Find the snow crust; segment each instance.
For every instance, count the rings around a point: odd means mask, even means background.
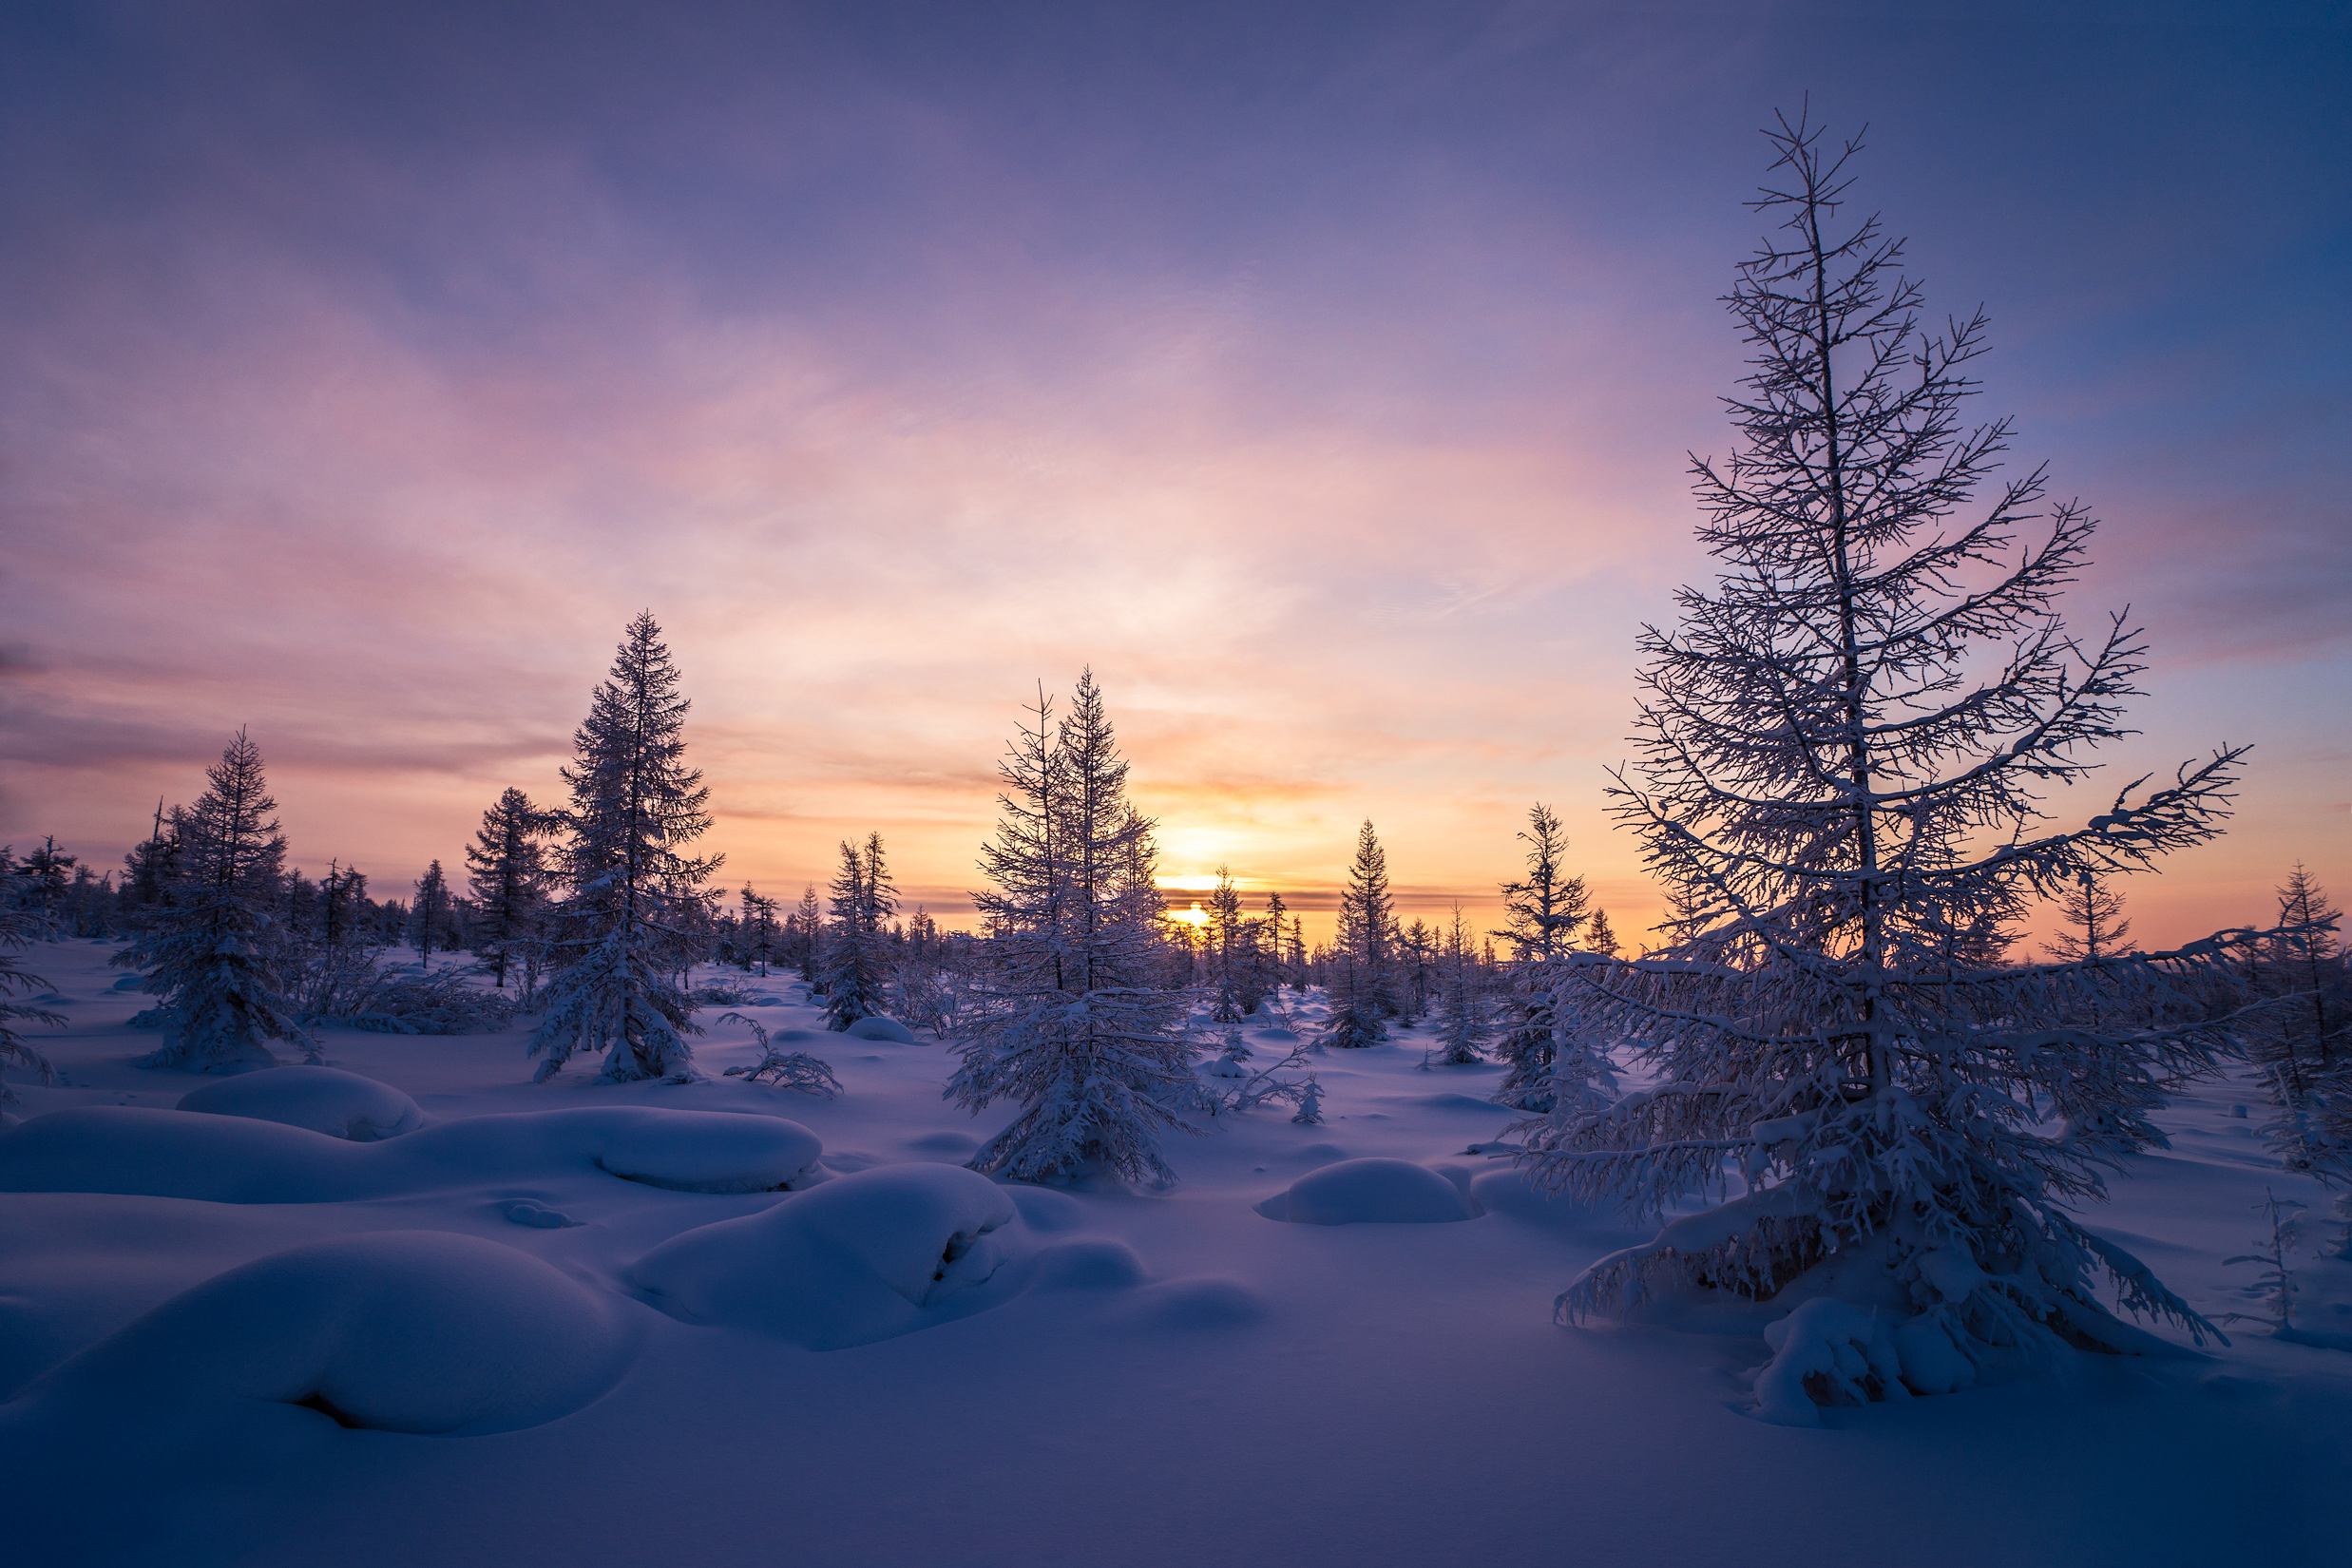
[[[915,1037],[906,1025],[895,1020],[880,1015],[870,1015],[851,1023],[845,1032],[851,1037],[868,1041],[888,1042],[911,1044],[916,1042]]]
[[[1257,1212],[1270,1218],[1302,1224],[1331,1225],[1450,1222],[1469,1219],[1483,1212],[1475,1201],[1441,1174],[1407,1160],[1376,1157],[1345,1160],[1318,1170],[1256,1206]]]
[[[360,1075],[323,1065],[300,1064],[252,1072],[204,1085],[182,1097],[177,1109],[277,1122],[356,1142],[377,1141],[415,1131],[424,1119],[415,1101],[398,1089]]]

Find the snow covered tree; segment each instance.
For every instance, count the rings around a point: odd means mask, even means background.
[[[58,851],[53,835],[48,835],[27,855],[17,873],[22,886],[18,894],[45,925],[58,926],[78,857]]]
[[[1360,828],[1357,849],[1340,906],[1329,981],[1329,1012],[1321,1031],[1321,1042],[1330,1047],[1362,1048],[1386,1038],[1386,1021],[1400,1014],[1396,948],[1396,927],[1383,849],[1368,819]]]
[[[1090,671],[1081,675],[1068,717],[1056,725],[1042,692],[1001,765],[1000,822],[980,862],[992,886],[974,900],[990,929],[996,970],[981,991],[947,1095],[976,1113],[1001,1098],[1019,1102],[1019,1116],[972,1157],[971,1168],[1032,1181],[1060,1181],[1097,1172],[1126,1180],[1174,1181],[1159,1144],[1168,1130],[1193,1131],[1176,1111],[1196,1091],[1180,995],[1152,984],[1160,958],[1153,824],[1125,799],[1127,770]]]
[[[1551,1111],[1555,1101],[1552,1080],[1561,1023],[1557,990],[1563,979],[1558,961],[1572,949],[1576,932],[1587,918],[1588,895],[1582,879],[1564,872],[1566,836],[1555,812],[1539,802],[1530,811],[1530,830],[1517,835],[1527,847],[1525,878],[1501,887],[1509,926],[1494,933],[1512,945],[1512,1016],[1496,1053],[1510,1068],[1492,1098],[1500,1104],[1535,1112]]]
[[[2043,947],[2052,958],[2063,963],[2094,962],[2124,950],[2130,934],[2131,921],[2120,918],[2124,900],[2094,870],[2079,876],[2059,897],[2059,916],[2065,924]]]
[[[1234,889],[1227,867],[1219,866],[1217,885],[1208,894],[1204,935],[1212,1022],[1230,1023],[1255,1010],[1264,994],[1256,965],[1257,929],[1243,914],[1238,891]]]
[[[741,891],[741,963],[747,970],[756,964],[760,976],[765,977],[778,950],[779,928],[777,919],[778,900],[758,894],[748,882]]]
[[[143,989],[159,997],[164,1041],[141,1065],[217,1067],[270,1062],[265,1040],[286,1040],[316,1062],[319,1051],[283,995],[278,962],[285,933],[276,921],[284,877],[285,840],[276,820],[259,751],[241,728],[208,774],[210,788],[182,818],[172,878],[146,928],[110,962],[147,972]]]
[[[411,946],[419,953],[420,967],[430,967],[430,954],[438,947],[448,949],[447,931],[450,916],[450,896],[441,863],[436,859],[431,860],[426,872],[414,885],[416,895],[410,908],[408,935]]]
[[[827,1028],[842,1032],[860,1020],[882,1013],[888,980],[882,931],[884,900],[888,899],[879,835],[871,835],[864,851],[845,840],[840,844],[841,867],[831,888],[831,919],[826,927],[818,980],[826,1002]]]
[[[2213,1068],[2238,1028],[2209,999],[2249,932],[2087,964],[1988,965],[1981,955],[2035,896],[2132,869],[2219,833],[2244,748],[2226,748],[2151,791],[2137,780],[2080,830],[2054,831],[2040,802],[2094,768],[2084,753],[2115,736],[2145,651],[2122,617],[2087,642],[2067,634],[2054,602],[2083,566],[2094,522],[2078,503],[2046,506],[2040,468],[2004,484],[1972,522],[1956,518],[1996,467],[2009,425],[1961,426],[1967,365],[1984,346],[1981,314],[1937,336],[1919,330],[1920,294],[1875,219],[1838,228],[1853,144],[1828,155],[1817,129],[1785,121],[1769,135],[1788,178],[1756,204],[1787,222],[1743,268],[1728,303],[1745,329],[1754,369],[1730,404],[1744,442],[1727,468],[1693,459],[1704,542],[1722,566],[1712,592],[1686,586],[1675,630],[1645,629],[1638,759],[1611,793],[1659,880],[1688,896],[1662,949],[1633,961],[1570,956],[1580,1029],[1623,1041],[1657,1073],[1654,1089],[1520,1127],[1533,1173],[1560,1189],[1654,1208],[1740,1176],[1744,1195],[1593,1264],[1560,1298],[1565,1318],[1692,1291],[1765,1301],[1796,1287],[1872,1308],[1912,1391],[1941,1391],[2066,1345],[2125,1350],[2153,1343],[2099,1303],[2093,1275],[2104,1269],[2123,1308],[2207,1334],[2212,1326],[2127,1252],[2078,1226],[2068,1206],[2104,1195],[2102,1173],[2162,1138],[2150,1118],[2170,1084]],[[1824,1361],[1824,1339],[1865,1318],[1833,1300],[1780,1334],[1775,1387]],[[2075,1023],[2092,993],[2132,1002],[2132,1026]]]
[[[2334,1182],[2352,1183],[2352,979],[2336,931],[2342,916],[2304,865],[2297,863],[2286,885],[2277,889],[2279,921],[2250,966],[2258,989],[2268,1001],[2265,1018],[2251,1031],[2251,1055],[2270,1081],[2278,1111],[2266,1131],[2285,1166]]]
[[[466,851],[472,897],[479,924],[473,950],[489,965],[498,986],[504,989],[510,968],[521,968],[526,1004],[535,986],[543,954],[550,876],[545,851],[546,815],[518,788],[508,787],[485,813],[474,842]]]
[[[1286,941],[1288,934],[1288,908],[1277,891],[1269,891],[1252,955],[1256,988],[1261,995],[1277,998],[1288,978]]]
[[[791,965],[804,980],[815,985],[821,946],[822,917],[821,907],[813,884],[807,884],[793,914],[787,917],[788,947]]]
[[[1605,910],[1595,908],[1582,945],[1585,949],[1613,958],[1620,949],[1620,944],[1608,920]]]
[[[1491,1032],[1484,979],[1459,905],[1455,905],[1444,940],[1436,998],[1438,1051],[1434,1062],[1441,1065],[1471,1065],[1483,1060],[1482,1047]]]
[[[52,1080],[54,1070],[45,1056],[26,1042],[13,1025],[20,1023],[58,1026],[68,1022],[63,1014],[10,999],[16,996],[47,991],[48,982],[22,968],[15,955],[49,932],[36,909],[17,907],[13,897],[0,900],[0,1070],[11,1066],[37,1074],[45,1084]],[[17,1096],[0,1074],[0,1106],[17,1103]]]
[[[545,1056],[534,1081],[552,1076],[577,1052],[604,1053],[603,1082],[691,1076],[691,1000],[672,980],[679,949],[702,909],[700,887],[719,863],[718,857],[692,858],[683,850],[710,825],[699,773],[684,766],[682,730],[690,703],[679,694],[679,676],[650,613],[641,613],[624,631],[610,676],[593,694],[589,714],[575,736],[575,761],[562,772],[572,800],[563,818],[559,867],[564,896],[552,912],[550,950],[554,965],[545,1019],[535,1031],[529,1053]]]

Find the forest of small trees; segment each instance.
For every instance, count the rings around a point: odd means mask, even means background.
[[[2285,1166],[2352,1185],[2352,980],[2326,892],[2300,865],[2285,873],[2267,923],[2154,951],[2132,944],[2128,879],[2220,832],[2247,749],[2226,746],[2161,779],[2131,781],[2081,827],[2056,825],[2044,802],[2089,776],[2149,661],[2143,632],[2121,615],[2078,637],[2056,605],[2086,562],[2095,522],[2036,469],[1996,481],[2010,426],[1963,420],[1987,330],[1981,316],[1935,331],[1878,220],[1845,217],[1854,148],[1784,121],[1760,211],[1783,226],[1741,270],[1730,300],[1752,370],[1729,401],[1738,449],[1692,470],[1717,581],[1681,591],[1677,625],[1643,631],[1635,760],[1609,789],[1672,912],[1660,927],[1620,937],[1578,874],[1558,813],[1537,803],[1518,835],[1499,927],[1400,918],[1375,825],[1361,824],[1329,942],[1310,946],[1291,902],[1245,899],[1230,873],[1180,910],[1159,882],[1156,822],[1134,805],[1106,693],[1086,671],[1065,702],[1040,691],[1009,739],[973,929],[952,929],[897,896],[880,832],[846,841],[823,889],[730,888],[697,845],[711,824],[708,789],[688,762],[683,681],[649,612],[632,621],[578,732],[560,803],[504,790],[463,851],[386,898],[339,857],[316,875],[290,864],[257,739],[239,732],[192,805],[159,807],[119,869],[95,870],[49,842],[0,856],[0,1066],[42,1074],[25,949],[44,937],[112,940],[153,999],[154,1065],[213,1066],[315,1049],[319,1027],[468,1033],[524,1020],[542,1080],[581,1059],[609,1081],[694,1080],[698,1010],[744,1004],[773,982],[804,985],[832,1031],[925,1030],[956,1054],[947,1096],[1004,1120],[971,1163],[1014,1179],[1174,1182],[1173,1140],[1268,1104],[1316,1120],[1315,1060],[1414,1032],[1426,1068],[1501,1063],[1495,1101],[1517,1117],[1504,1151],[1548,1189],[1657,1214],[1704,1194],[1718,1203],[1593,1265],[1560,1298],[1563,1316],[1618,1311],[1675,1291],[1767,1298],[1835,1256],[1896,1311],[1894,1329],[1826,1297],[1781,1353],[1811,1399],[1878,1397],[1895,1375],[1926,1393],[2061,1345],[2130,1348],[2140,1332],[2099,1303],[2102,1279],[2129,1313],[2215,1332],[2144,1265],[2074,1217],[2126,1157],[2161,1140],[2149,1116],[2181,1084],[2233,1067],[2257,1073],[2272,1100],[2268,1138]],[[829,1093],[822,1062],[772,1047],[755,1073]],[[1244,1020],[1298,1022],[1296,1049],[1267,1061],[1243,1040]]]

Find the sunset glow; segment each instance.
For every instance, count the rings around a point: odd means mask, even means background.
[[[1490,913],[1531,802],[1556,806],[1598,900],[1636,934],[1660,901],[1604,810],[1605,769],[1626,757],[1637,628],[1709,568],[1693,539],[1685,454],[1721,452],[1739,345],[1712,301],[1750,241],[1757,123],[1803,85],[1840,124],[1872,122],[1867,184],[1943,310],[1991,309],[1984,415],[2016,414],[2015,452],[2107,520],[2070,610],[2078,628],[2130,604],[2155,653],[2115,783],[2235,740],[2257,746],[2232,832],[2128,889],[2151,940],[2256,918],[2294,860],[2349,881],[2343,447],[2326,414],[2346,363],[2333,314],[2345,183],[2342,107],[2256,48],[2130,31],[2078,92],[2057,46],[2001,60],[1997,115],[1966,85],[1990,46],[1969,29],[1922,20],[1880,70],[1881,47],[1774,10],[1690,32],[1628,12],[1460,27],[1411,16],[1294,49],[1249,10],[1196,13],[1216,57],[1283,60],[1251,86],[1080,34],[927,18],[937,53],[856,23],[723,9],[655,48],[610,16],[546,56],[520,20],[434,29],[319,18],[284,32],[163,11],[132,31],[69,28],[12,50],[9,168],[9,675],[0,839],[44,835],[109,866],[241,723],[264,747],[298,863],[356,862],[389,889],[450,857],[504,785],[545,798],[621,623],[652,607],[683,667],[727,879],[795,897],[847,839],[882,832],[909,901],[963,922],[1018,705],[1091,665],[1105,687],[1174,889],[1197,892],[1224,863],[1252,898],[1278,889],[1320,933],[1357,823],[1377,822],[1406,914]],[[477,62],[518,63],[493,91]]]

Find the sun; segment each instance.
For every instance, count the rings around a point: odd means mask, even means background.
[[[1189,926],[1196,929],[1205,928],[1209,922],[1209,917],[1196,902],[1183,910],[1173,913],[1167,917],[1170,921]]]

